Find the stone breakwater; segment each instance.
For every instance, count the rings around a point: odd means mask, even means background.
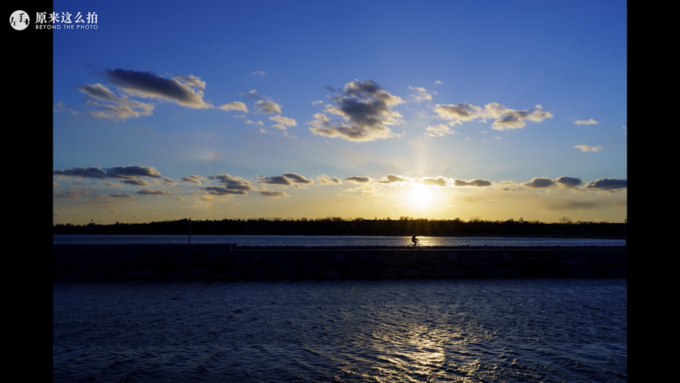
[[[229,250],[229,246],[217,245],[53,245],[53,280],[105,280],[126,279],[181,280],[185,279],[248,280],[358,279],[435,278],[562,278],[566,277],[619,278],[627,276],[627,251],[625,247],[583,247],[563,248],[559,247],[533,248],[460,248],[413,250],[382,248],[241,248]]]

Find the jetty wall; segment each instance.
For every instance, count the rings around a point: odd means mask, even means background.
[[[221,245],[53,245],[53,280],[115,280],[138,279],[161,280],[192,280],[197,279],[222,280],[390,279],[411,278],[627,278],[627,251],[625,247],[592,247],[460,248],[413,250],[383,248],[237,248]]]

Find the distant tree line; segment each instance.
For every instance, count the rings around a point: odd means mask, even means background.
[[[269,219],[232,219],[191,221],[191,234],[196,235],[409,235],[415,234],[423,236],[440,235],[459,235],[463,236],[486,235],[546,235],[623,237],[625,233],[624,223],[589,222],[579,221],[575,222],[563,216],[557,223],[546,223],[538,221],[511,220],[503,221],[489,221],[473,218],[467,222],[458,218],[450,220],[440,220],[406,217],[401,217],[397,220],[388,218],[382,219],[344,219],[337,217],[315,219],[283,219],[279,218]],[[104,225],[90,223],[85,225],[57,224],[53,226],[53,234],[133,234],[156,235],[185,235],[189,233],[189,219],[143,223],[119,223]]]

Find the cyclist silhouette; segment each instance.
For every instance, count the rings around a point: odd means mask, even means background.
[[[412,237],[412,241],[414,245],[414,246],[418,244],[419,240],[417,239],[415,234],[413,234]]]

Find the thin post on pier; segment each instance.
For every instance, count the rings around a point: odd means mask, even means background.
[[[189,246],[191,243],[191,218],[189,218]]]

